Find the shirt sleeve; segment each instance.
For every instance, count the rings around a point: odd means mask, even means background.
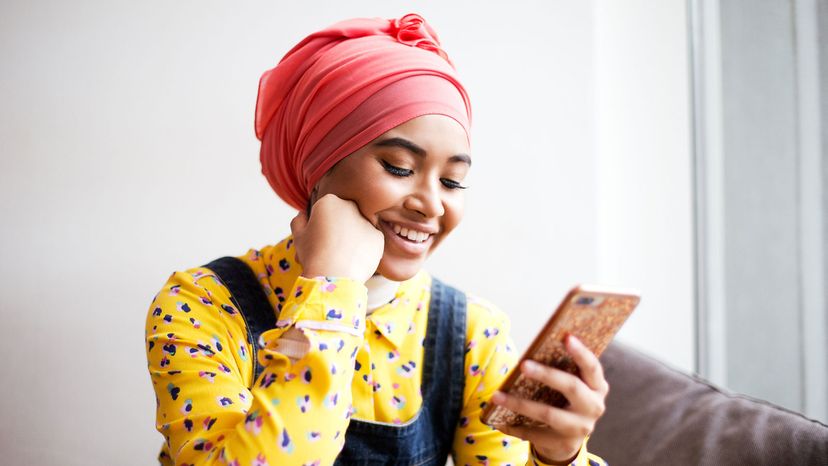
[[[455,432],[452,452],[454,463],[459,466],[470,465],[515,465],[548,466],[536,457],[528,442],[505,434],[483,423],[480,416],[487,403],[517,363],[519,356],[510,335],[510,321],[504,313],[488,303],[470,297],[468,303],[465,372],[464,402],[458,427]],[[578,455],[572,464],[579,466],[605,465],[602,459],[587,452],[585,440]]]
[[[173,464],[311,464],[315,465],[332,464],[342,447],[351,412],[351,389],[355,354],[362,343],[367,292],[363,284],[348,279],[298,278],[284,304],[276,328],[263,332],[260,342],[263,346],[258,355],[264,371],[248,390],[251,364],[244,322],[227,289],[208,269],[174,273],[151,305],[147,316],[146,335],[148,365],[157,400],[157,428],[165,437]],[[294,363],[278,350],[279,337],[290,328],[299,328],[309,340],[309,351]]]

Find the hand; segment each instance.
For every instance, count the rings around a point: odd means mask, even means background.
[[[382,256],[384,248],[384,238],[382,233],[361,214],[355,202],[342,199],[333,194],[326,194],[315,202],[309,220],[305,213],[301,212],[292,220],[291,225],[296,253],[296,259],[303,267],[303,276],[311,278],[317,276],[348,277],[364,283],[374,274]]]
[[[523,375],[562,393],[570,403],[566,408],[557,408],[541,403],[498,392],[493,396],[493,402],[520,414],[543,423],[549,427],[507,426],[497,426],[501,432],[530,441],[542,462],[556,464],[568,464],[576,457],[584,440],[594,429],[596,422],[605,411],[605,399],[609,390],[609,386],[604,377],[601,365],[597,357],[576,338],[570,335],[566,342],[566,349],[580,370],[581,378],[567,372],[531,361],[524,361],[520,369]]]

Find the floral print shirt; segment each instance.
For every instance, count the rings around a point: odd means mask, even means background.
[[[251,348],[247,341],[245,323],[226,287],[206,267],[173,273],[150,305],[146,321],[146,347],[149,370],[157,401],[156,427],[166,440],[159,457],[161,464],[296,465],[331,465],[341,450],[350,418],[398,425],[414,418],[421,406],[420,381],[431,281],[425,270],[400,285],[393,299],[366,316],[366,286],[349,278],[301,278],[301,267],[295,260],[291,237],[281,242],[240,256],[256,273],[277,316],[276,327],[262,334],[258,356],[264,368],[259,380],[252,381]],[[452,454],[455,465],[543,465],[532,455],[529,443],[482,424],[479,417],[483,406],[519,359],[509,335],[509,321],[505,314],[484,301],[468,297],[464,404],[453,442]],[[294,363],[278,350],[280,337],[291,327],[300,327],[310,343],[309,351]],[[605,464],[583,447],[573,465]]]

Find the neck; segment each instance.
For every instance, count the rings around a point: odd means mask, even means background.
[[[376,309],[389,302],[394,298],[400,283],[388,279],[377,273],[369,279],[365,284],[368,291],[367,310],[368,316]]]

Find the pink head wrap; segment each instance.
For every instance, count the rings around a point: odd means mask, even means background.
[[[442,50],[436,33],[418,14],[408,14],[399,19],[355,19],[343,21],[310,35],[288,52],[276,67],[264,73],[260,80],[255,119],[255,132],[262,143],[260,155],[263,173],[274,190],[287,203],[300,210],[306,208],[311,191],[323,174],[339,161],[387,131],[415,117],[427,114],[441,114],[451,117],[463,126],[468,138],[471,121],[471,109],[469,99],[446,53]]]

